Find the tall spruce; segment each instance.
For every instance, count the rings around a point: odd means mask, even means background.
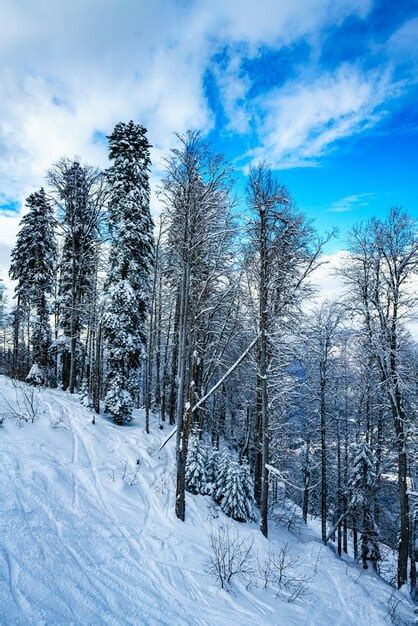
[[[144,126],[132,122],[118,123],[109,138],[110,158],[114,164],[107,170],[107,180],[110,188],[109,205],[109,227],[111,242],[108,273],[105,289],[106,309],[103,322],[103,330],[108,352],[108,369],[106,407],[118,425],[131,420],[140,363],[146,340],[146,314],[154,252],[153,225],[150,210],[149,170],[150,166],[150,147]]]
[[[100,220],[105,194],[102,172],[88,165],[83,165],[77,160],[62,159],[48,172],[48,177],[58,209],[59,225],[62,237],[62,249],[59,267],[60,271],[58,301],[58,338],[56,346],[60,353],[60,366],[62,387],[73,393],[81,382],[82,364],[85,347],[82,342],[82,335],[88,321],[88,312],[91,308],[91,301],[94,296],[97,272],[98,254],[100,239]]]
[[[26,201],[28,212],[22,219],[21,226],[12,255],[10,274],[11,278],[17,281],[15,292],[18,298],[19,306],[32,311],[31,324],[32,367],[28,377],[28,382],[45,383],[49,378],[50,355],[49,351],[51,343],[50,308],[49,299],[53,290],[55,272],[56,252],[56,245],[54,229],[54,217],[52,208],[47,199],[44,189],[40,190],[29,195]]]

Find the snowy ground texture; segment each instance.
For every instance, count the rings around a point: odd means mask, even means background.
[[[178,522],[173,513],[173,447],[171,442],[159,453],[158,446],[165,433],[154,427],[151,435],[145,435],[141,414],[132,426],[120,428],[101,416],[93,426],[89,411],[81,407],[77,399],[57,390],[40,390],[41,415],[37,423],[26,423],[21,427],[8,418],[0,429],[0,624],[62,624],[231,625],[386,625],[387,600],[392,591],[376,576],[351,563],[344,563],[320,543],[316,529],[311,527],[298,537],[281,528],[272,529],[270,544],[288,545],[299,558],[304,574],[311,577],[308,596],[291,604],[264,590],[255,573],[250,587],[239,579],[228,592],[221,589],[204,570],[209,556],[209,535],[212,527],[230,525],[248,542],[254,541],[254,552],[261,558],[268,544],[254,524],[237,524],[214,510],[209,497],[187,495],[187,522]],[[10,380],[0,376],[0,414],[9,412],[15,398],[15,390]]]

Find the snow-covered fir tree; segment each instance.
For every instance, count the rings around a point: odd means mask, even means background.
[[[220,454],[218,450],[207,445],[207,465],[206,470],[209,490],[212,495],[214,492],[216,479],[216,475],[218,462],[218,458]]]
[[[244,522],[254,519],[254,498],[253,494],[254,490],[253,482],[249,468],[247,464],[241,465],[236,461],[232,460],[229,463],[226,475],[223,496],[220,502],[220,507],[225,514],[237,521]]]
[[[210,493],[209,477],[207,472],[208,462],[208,455],[206,446],[204,444],[199,438],[198,434],[193,433],[189,441],[186,468],[186,488],[190,493],[206,495]]]
[[[352,464],[352,469],[349,482],[351,494],[351,499],[350,504],[359,520],[362,529],[361,550],[361,555],[363,567],[367,568],[370,562],[375,569],[380,559],[380,551],[378,539],[378,531],[373,510],[374,502],[374,493],[376,481],[376,462],[372,451],[370,447],[365,441],[356,446]]]
[[[61,372],[62,386],[72,393],[80,382],[81,364],[84,347],[81,342],[82,333],[87,323],[88,314],[94,294],[97,274],[100,219],[104,194],[103,175],[99,170],[87,165],[83,165],[77,160],[62,159],[50,169],[48,176],[58,209],[59,225],[62,237],[62,247],[59,268],[59,286],[58,303],[59,319],[58,340],[54,343],[61,356]]]
[[[49,378],[50,357],[49,350],[51,344],[50,307],[50,298],[53,290],[56,258],[56,246],[53,210],[42,187],[40,190],[29,195],[26,201],[28,212],[22,219],[15,247],[12,253],[12,261],[10,269],[10,275],[12,279],[17,281],[16,292],[21,306],[25,306],[32,311],[31,324],[32,365],[26,381],[36,384],[44,384]]]
[[[91,395],[90,397],[89,390],[89,382],[87,377],[85,376],[83,379],[80,390],[79,395],[81,404],[87,408],[91,409],[93,405]]]
[[[231,461],[229,454],[223,451],[224,452],[218,452],[216,456],[214,471],[213,497],[216,503],[220,504],[224,496],[226,485],[228,471],[229,465]]]
[[[150,212],[149,168],[150,162],[149,145],[144,126],[132,122],[118,123],[109,138],[110,158],[114,163],[107,172],[107,180],[110,188],[109,209],[109,228],[111,239],[108,274],[105,289],[105,311],[103,329],[108,351],[108,369],[106,407],[118,424],[131,420],[136,382],[142,354],[146,341],[146,317],[149,288],[149,279],[153,261],[153,224]]]

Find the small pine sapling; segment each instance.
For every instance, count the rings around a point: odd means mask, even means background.
[[[254,505],[252,479],[247,465],[242,466],[236,461],[230,461],[226,475],[225,488],[223,496],[220,505],[223,512],[234,520],[241,522],[245,522],[254,519]]]
[[[199,439],[198,435],[195,432],[190,438],[187,457],[185,478],[186,482],[186,487],[188,491],[194,494],[208,495],[209,491],[207,471],[207,451],[205,446]]]

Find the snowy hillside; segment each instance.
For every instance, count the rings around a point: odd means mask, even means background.
[[[377,625],[386,623],[387,600],[392,591],[378,577],[350,563],[343,562],[321,544],[315,529],[310,528],[298,537],[281,528],[272,530],[270,543],[263,538],[256,524],[241,525],[230,520],[217,510],[208,497],[187,495],[187,522],[177,521],[173,509],[173,446],[168,444],[160,453],[157,448],[165,433],[152,424],[151,435],[145,435],[141,414],[131,426],[119,427],[101,417],[92,425],[90,413],[73,397],[56,390],[40,390],[39,421],[20,426],[7,418],[0,430],[0,624],[106,624],[189,625],[250,624]],[[228,592],[206,573],[211,529],[227,525],[249,544],[253,541],[254,571],[250,583],[237,578]],[[291,603],[276,597],[273,589],[265,590],[257,570],[257,559],[262,560],[269,545],[288,545],[293,555],[297,555],[303,575],[310,578],[308,595]],[[10,380],[0,377],[0,414],[9,413],[15,401],[15,390]]]

